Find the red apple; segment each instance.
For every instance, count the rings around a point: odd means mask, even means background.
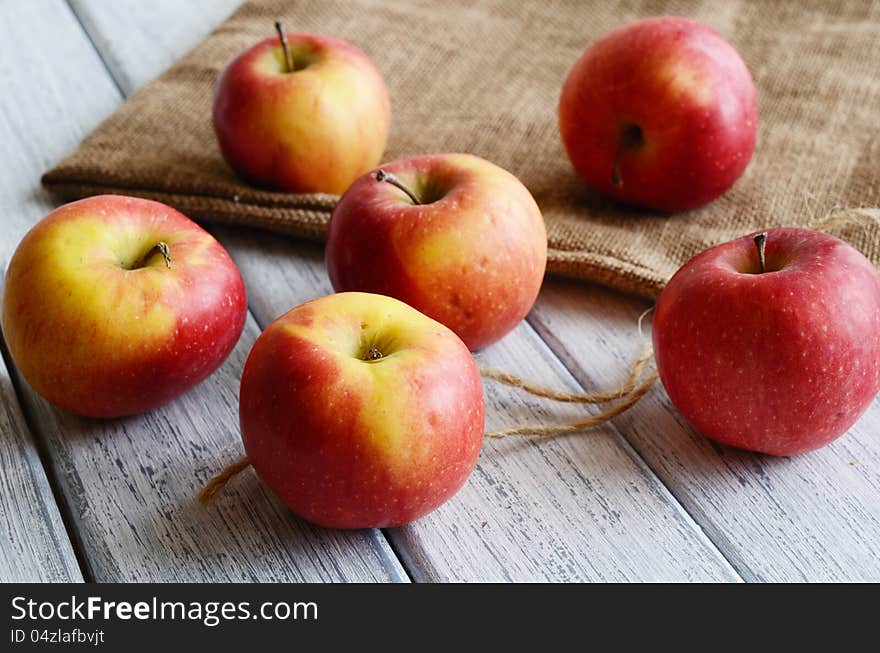
[[[531,194],[512,174],[481,158],[464,154],[442,154],[416,157],[391,163],[358,179],[343,196],[331,216],[326,252],[326,263],[333,287],[338,291],[365,291],[396,297],[452,329],[473,350],[495,342],[515,327],[530,310],[540,289],[546,265],[547,242],[543,218]]]
[[[606,195],[634,205],[666,211],[687,210],[704,204],[723,194],[743,173],[754,151],[757,119],[756,91],[751,75],[735,49],[710,27],[684,18],[665,17],[641,20],[609,32],[585,51],[565,80],[559,103],[559,123],[562,140],[575,169],[592,188]]]
[[[761,237],[747,236],[712,248],[691,259],[674,275],[658,299],[653,324],[653,340],[660,378],[672,402],[697,429],[713,440],[737,447],[777,455],[789,455],[821,447],[844,433],[864,412],[880,388],[880,276],[868,260],[847,244],[827,234],[800,228],[779,228],[766,231],[766,264],[762,273],[759,253]]]
[[[338,528],[390,527],[408,523],[437,508],[461,487],[475,466],[483,438],[484,406],[480,374],[468,349],[450,330],[396,299],[361,293],[342,293],[317,299],[297,307],[273,322],[256,341],[245,366],[240,391],[240,418],[244,448],[258,475],[295,513],[319,525]]]
[[[245,323],[247,304],[242,276],[224,248],[208,233],[179,212],[158,202],[106,194],[74,202],[54,210],[27,233],[12,257],[6,276],[2,313],[2,326],[8,349],[22,375],[41,396],[72,413],[95,417],[115,417],[142,412],[175,398],[205,378],[221,364],[236,343]]]
[[[389,99],[384,80],[369,59],[351,44],[333,37],[307,34],[286,34],[286,51],[279,38],[270,38],[252,47],[237,58],[224,70],[216,86],[213,108],[213,124],[223,156],[240,177],[253,184],[287,192],[341,194],[355,178],[377,165],[384,150],[389,127]]]

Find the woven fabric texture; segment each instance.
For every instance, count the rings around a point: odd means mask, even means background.
[[[841,208],[880,206],[880,3],[861,0],[783,2],[660,0],[510,2],[503,0],[392,1],[386,0],[257,0],[247,3],[173,67],[132,96],[69,156],[43,177],[45,185],[68,199],[109,192],[143,196],[171,204],[195,219],[248,225],[313,239],[322,239],[336,197],[328,195],[291,195],[252,188],[239,181],[221,159],[211,126],[211,103],[215,78],[232,58],[257,41],[273,35],[273,22],[280,18],[288,30],[333,34],[354,43],[372,59],[388,82],[392,106],[391,133],[385,161],[428,152],[461,151],[480,155],[515,173],[535,195],[548,225],[549,272],[596,282],[652,298],[681,263],[706,247],[768,226],[810,225]],[[755,155],[745,174],[727,194],[702,209],[671,215],[652,214],[606,202],[587,189],[571,168],[558,136],[556,109],[562,82],[576,59],[591,42],[613,27],[650,15],[683,15],[712,25],[739,50],[756,80],[759,103],[759,135]],[[880,229],[862,224],[839,232],[875,262],[880,264]]]

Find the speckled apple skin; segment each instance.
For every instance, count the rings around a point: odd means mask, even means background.
[[[207,377],[225,360],[242,333],[248,311],[244,280],[227,252],[212,236],[181,213],[161,203],[132,197],[101,195],[66,204],[53,211],[30,230],[15,251],[6,274],[2,313],[3,335],[17,367],[40,395],[69,412],[91,417],[116,417],[140,413],[172,400]],[[172,263],[170,269],[154,246],[161,241],[167,243]],[[149,253],[141,267],[126,269]]]
[[[590,46],[572,68],[562,88],[559,104],[559,127],[563,144],[576,171],[592,188],[608,196],[632,204],[663,211],[682,211],[702,205],[725,193],[745,170],[754,150],[757,127],[757,103],[755,87],[747,67],[735,49],[710,27],[684,18],[662,17],[641,20],[611,31]],[[627,125],[636,125],[642,130],[643,145],[620,149],[621,137]],[[620,184],[612,183],[615,156],[619,156]]]
[[[721,443],[772,455],[791,455],[821,447],[842,435],[864,412],[880,389],[880,275],[867,259],[843,241],[824,233],[798,228],[769,229],[766,250],[769,271],[760,275],[754,234],[712,248],[694,257],[675,274],[658,299],[653,324],[653,341],[660,379],[674,405],[704,435]]]
[[[541,212],[531,194],[514,175],[483,159],[466,153],[419,156],[382,165],[382,170],[392,173],[418,194],[435,200],[416,206],[402,191],[388,183],[377,181],[375,170],[359,178],[343,196],[332,213],[325,256],[332,287],[338,291],[364,291],[396,297],[452,329],[474,351],[500,339],[522,321],[535,302],[543,279],[547,255],[546,230]]]
[[[315,524],[337,528],[391,527],[408,523],[437,508],[459,490],[475,466],[484,436],[484,403],[481,378],[473,357],[459,338],[447,328],[396,299],[363,293],[341,293],[317,299],[295,308],[271,324],[256,341],[243,371],[240,398],[240,418],[244,448],[257,473],[294,512]],[[364,353],[374,346],[385,355],[379,360],[364,361]]]

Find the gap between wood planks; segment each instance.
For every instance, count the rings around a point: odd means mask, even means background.
[[[39,431],[24,398],[24,393],[21,387],[22,380],[9,352],[2,332],[0,332],[0,363],[6,367],[20,411],[48,482],[52,497],[60,514],[65,533],[73,550],[76,562],[84,582],[94,582],[94,577],[85,552],[85,547],[74,520],[71,508],[66,500],[58,478],[53,467],[45,440],[37,435]],[[5,271],[0,269],[0,288],[5,284]]]
[[[611,420],[607,425],[620,439],[626,445],[625,450],[636,463],[650,471],[651,475],[657,479],[667,491],[670,497],[670,503],[676,505],[687,519],[698,527],[700,533],[733,569],[740,580],[746,581],[749,574],[738,566],[734,560],[727,556],[724,551],[691,512],[670,486],[663,480],[662,476],[638,450],[625,433],[620,430],[615,421]],[[587,385],[596,386],[593,379],[568,351],[562,342],[552,336],[552,332],[535,314],[531,313],[525,318],[529,325],[536,333],[580,387],[586,389]],[[655,393],[658,386],[662,389],[662,384],[658,382],[651,391]],[[713,441],[709,440],[710,444],[715,445]]]
[[[612,423],[611,427],[628,455],[651,481],[656,481],[665,491],[669,501],[684,520],[707,545],[726,563],[739,579],[743,579],[741,571],[706,532],[658,474],[633,446],[629,439]],[[586,376],[579,365],[574,365],[557,351],[558,343],[546,337],[547,330],[537,321],[537,328],[535,322],[536,318],[530,316],[526,321],[528,327],[545,346],[554,358],[548,362],[566,372],[577,386],[584,389],[586,384],[581,380]],[[76,7],[70,0],[65,1],[120,95],[120,99],[124,100],[128,95],[121,80],[105,58],[101,49],[97,44],[85,22],[80,17]],[[395,542],[396,538],[386,529],[381,529],[384,537],[392,551],[411,580],[414,580],[414,571],[406,563],[407,557],[402,554]],[[262,329],[266,327],[249,305],[249,312],[257,325]]]
[[[21,414],[26,432],[22,437],[29,441],[33,446],[41,468],[46,478],[51,497],[60,516],[63,532],[72,553],[81,579],[85,582],[93,581],[82,543],[67,506],[57,479],[52,470],[46,446],[42,438],[36,436],[32,417],[24,404],[17,371],[12,362],[2,333],[0,333],[0,366],[5,366],[18,408]],[[61,542],[55,542],[59,555],[63,555]],[[4,282],[3,274],[0,270],[0,288]],[[77,578],[71,576],[70,581],[77,582]],[[52,519],[47,515],[46,520]]]

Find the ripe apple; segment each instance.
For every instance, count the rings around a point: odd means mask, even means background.
[[[216,86],[213,107],[213,124],[223,156],[236,173],[249,183],[287,192],[341,194],[355,178],[377,165],[384,150],[389,128],[389,97],[383,78],[368,58],[351,44],[333,37],[307,34],[284,34],[278,25],[279,37],[265,40],[245,51],[223,71]]]
[[[479,157],[463,154],[441,154],[415,157],[390,163],[358,179],[339,201],[331,216],[325,259],[331,281],[336,291],[365,291],[396,297],[452,329],[473,351],[499,339],[516,326],[530,310],[538,294],[546,267],[547,243],[544,223],[539,209],[528,190],[510,173]]]
[[[9,351],[22,375],[40,395],[69,412],[92,417],[114,417],[139,413],[173,399],[205,378],[222,363],[239,338],[246,318],[247,302],[241,274],[225,250],[212,236],[176,210],[157,202],[106,194],[74,202],[54,210],[27,233],[13,255],[6,276],[2,313],[2,328]]]
[[[844,242],[826,234],[803,228],[780,228],[718,245],[694,257],[673,276],[657,302],[653,324],[653,340],[660,378],[673,404],[700,431],[713,440],[733,446],[776,455],[789,455],[821,447],[844,433],[866,409],[880,388],[880,276],[868,260]]]
[[[315,524],[337,528],[389,527],[408,523],[439,507],[462,486],[476,464],[483,437],[484,407],[481,378],[470,352],[452,331],[394,298],[362,293],[341,293],[316,299],[291,310],[271,324],[256,341],[245,366],[240,391],[240,418],[244,448],[258,475],[294,512]]]
[[[569,73],[562,90],[559,105],[559,124],[562,140],[574,168],[592,188],[608,196],[635,205],[665,211],[681,211],[703,205],[724,193],[742,175],[754,150],[757,121],[756,91],[751,75],[735,49],[710,27],[684,18],[666,17],[641,20],[611,31],[587,49]]]

